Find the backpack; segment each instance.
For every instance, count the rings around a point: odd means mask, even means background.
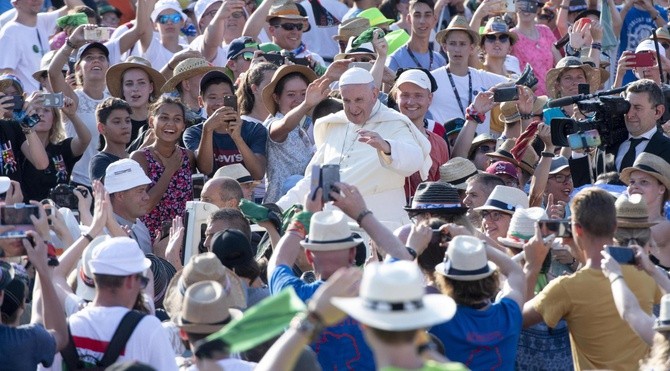
[[[137,325],[146,314],[132,310],[125,314],[114,333],[111,340],[106,349],[101,360],[96,362],[93,366],[86,364],[80,358],[75,347],[70,328],[68,323],[68,332],[69,340],[68,345],[60,352],[68,371],[87,370],[104,370],[109,366],[115,363]]]

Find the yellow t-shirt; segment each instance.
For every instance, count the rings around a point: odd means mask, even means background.
[[[548,326],[554,327],[562,317],[567,321],[569,330],[575,370],[605,369],[618,370],[629,370],[638,369],[638,362],[645,357],[649,349],[646,343],[636,335],[627,323],[620,318],[614,303],[609,281],[600,270],[590,269],[583,269],[573,274],[557,278],[550,282],[533,300],[534,309],[541,315]],[[624,279],[646,313],[651,313],[652,305],[660,301],[661,293],[653,279],[645,273],[630,265],[622,266]]]

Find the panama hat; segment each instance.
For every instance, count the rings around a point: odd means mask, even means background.
[[[205,334],[210,334],[219,330],[233,319],[242,317],[242,312],[236,309],[230,307],[225,288],[219,282],[208,280],[195,283],[186,289],[183,300],[181,310],[174,320],[175,324],[182,330],[188,333]]]
[[[517,41],[518,37],[516,33],[510,32],[507,24],[502,17],[496,16],[498,17],[493,17],[488,20],[484,28],[481,33],[483,35],[488,35],[493,34],[495,35],[499,34],[503,34],[507,35],[510,39],[510,43],[513,44]]]
[[[242,184],[254,181],[249,172],[243,165],[239,163],[234,163],[236,164],[227,165],[220,167],[215,173],[212,179],[218,178],[227,177],[234,179],[239,183]]]
[[[340,53],[334,56],[335,61],[349,58],[357,56],[370,56],[373,60],[377,56],[374,50],[374,48],[371,42],[364,43],[356,47],[353,46],[353,42],[357,38],[352,36],[348,41],[346,48],[344,53]]]
[[[662,298],[660,304],[660,312],[658,317],[655,322],[653,329],[658,332],[670,330],[670,294],[665,294]]]
[[[197,75],[203,75],[208,72],[216,70],[224,72],[224,68],[215,67],[213,66],[203,58],[189,58],[177,64],[173,72],[173,76],[165,83],[161,89],[162,93],[167,93],[175,90],[178,84],[185,80]]]
[[[356,17],[368,19],[371,27],[387,26],[395,22],[395,20],[386,18],[380,10],[380,9],[374,7],[361,11]]]
[[[474,163],[462,157],[454,157],[439,167],[440,175],[440,181],[451,184],[454,187],[460,190],[465,190],[467,186],[466,180],[479,173]]]
[[[265,106],[272,115],[276,114],[278,110],[277,105],[273,97],[274,91],[280,80],[291,73],[299,73],[307,79],[308,84],[317,79],[316,73],[308,67],[295,64],[293,65],[283,65],[275,71],[270,82],[263,90],[262,93],[263,102]]]
[[[286,0],[288,1],[278,2],[272,5],[268,14],[266,17],[266,23],[275,18],[279,18],[295,20],[299,20],[307,22],[308,18],[302,15],[296,3],[291,0]]]
[[[358,37],[361,33],[370,28],[370,22],[367,18],[355,17],[356,18],[351,18],[342,22],[338,25],[338,30],[337,35],[333,35],[333,39],[337,41],[348,41],[352,37]]]
[[[536,165],[539,159],[539,157],[533,148],[528,148],[523,155],[521,161],[517,161],[514,157],[511,152],[516,143],[516,139],[512,138],[505,140],[495,152],[485,154],[487,156],[500,160],[509,162],[519,167],[523,170],[531,174],[533,174]]]
[[[493,142],[495,147],[497,140],[492,136],[489,134],[483,133],[478,135],[474,138],[468,151],[468,158],[470,158],[475,150],[482,144],[488,142]]]
[[[450,320],[455,315],[456,305],[453,299],[446,295],[438,294],[424,294],[423,275],[416,264],[406,261],[400,261],[392,264],[384,264],[378,263],[370,265],[364,270],[359,296],[355,298],[337,298],[330,299],[334,305],[358,321],[373,328],[389,331],[403,331],[426,328]]]
[[[75,293],[77,296],[87,301],[93,301],[96,294],[95,285],[89,263],[93,255],[94,249],[103,242],[111,238],[108,234],[103,236],[99,236],[93,239],[86,247],[79,262],[77,270],[77,285]]]
[[[471,37],[472,43],[478,45],[480,40],[479,34],[472,29],[469,25],[468,21],[465,17],[461,15],[456,15],[451,21],[447,27],[436,34],[435,40],[439,43],[443,43],[450,32],[457,31],[462,31],[466,32]]]
[[[570,69],[582,69],[585,75],[586,80],[590,87],[590,92],[594,92],[600,85],[600,73],[594,70],[594,68],[587,64],[584,64],[578,57],[567,56],[558,61],[555,68],[550,69],[547,73],[546,78],[546,87],[549,98],[558,98],[558,93],[556,89],[556,83],[560,75],[564,72]]]
[[[465,214],[468,209],[462,205],[461,200],[458,193],[458,189],[447,183],[443,182],[424,182],[419,184],[410,205],[403,208],[409,212],[435,212],[451,214]]]
[[[143,58],[135,56],[131,56],[127,58],[125,62],[115,64],[109,68],[106,74],[106,84],[111,95],[118,98],[123,98],[122,77],[127,70],[135,68],[140,69],[146,73],[153,84],[153,94],[157,96],[160,94],[161,89],[165,83],[165,77],[158,71],[154,69],[149,61]]]
[[[635,171],[641,171],[655,178],[666,187],[667,190],[670,191],[670,164],[660,157],[650,153],[642,152],[636,159],[632,167],[625,168],[621,172],[620,179],[624,184],[628,185],[630,181],[630,175]]]
[[[186,266],[177,272],[169,283],[163,303],[165,310],[171,318],[175,318],[181,311],[183,297],[188,287],[198,282],[212,280],[221,283],[227,293],[229,306],[242,309],[246,308],[246,295],[243,289],[243,284],[239,277],[229,269],[225,268],[217,256],[214,253],[208,252],[201,254],[192,256]]]
[[[520,208],[516,209],[511,219],[508,229],[506,237],[498,237],[498,242],[505,246],[515,248],[522,248],[524,244],[528,242],[535,234],[535,223],[542,219],[546,219],[547,217],[545,210],[539,207],[532,207],[528,208]]]
[[[624,194],[618,197],[615,203],[617,226],[619,228],[650,228],[658,223],[653,222],[649,222],[649,216],[647,206],[640,194],[635,194],[628,196]]]
[[[355,246],[364,241],[360,238],[355,238],[349,227],[346,215],[342,212],[338,210],[316,212],[311,216],[309,234],[300,244],[306,249],[314,251],[331,251],[347,249]]]
[[[522,119],[518,110],[516,102],[509,102],[502,102],[500,105],[500,109],[499,120],[505,123],[513,123]],[[536,115],[542,115],[544,107],[549,99],[547,96],[537,96],[534,102],[531,114]]]
[[[528,196],[520,189],[513,187],[497,185],[493,190],[486,201],[485,204],[474,209],[478,211],[487,210],[493,210],[503,212],[512,215],[518,207],[528,208],[529,206]]]
[[[463,281],[473,281],[482,279],[491,275],[497,268],[493,262],[488,261],[484,242],[473,236],[460,235],[453,238],[449,243],[445,256],[444,261],[434,268],[437,273],[454,280]]]

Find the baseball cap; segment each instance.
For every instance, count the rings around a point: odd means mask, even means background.
[[[208,85],[211,80],[216,79],[224,79],[232,86],[234,85],[232,80],[230,76],[223,72],[219,70],[212,70],[203,75],[200,82],[200,93],[204,96],[204,88]]]
[[[227,58],[229,60],[233,59],[240,55],[245,49],[250,49],[259,50],[259,44],[251,37],[247,36],[243,36],[233,40],[229,45],[228,49]]]
[[[114,237],[103,242],[95,248],[92,258],[89,263],[92,274],[100,274],[116,276],[128,276],[134,274],[141,273],[150,268],[151,264],[150,260],[146,258],[136,241],[128,237]]]
[[[549,174],[554,174],[558,173],[566,168],[569,168],[569,163],[568,159],[562,156],[557,156],[553,158],[550,167]]]
[[[11,179],[5,176],[0,176],[0,196],[8,191],[11,185]]]
[[[193,9],[196,19],[198,23],[200,22],[201,18],[209,7],[213,4],[214,4],[218,2],[222,2],[222,0],[199,0],[195,2],[194,9]]]
[[[249,264],[250,261],[254,259],[254,255],[249,241],[244,233],[236,229],[228,229],[217,233],[213,236],[211,246],[212,251],[219,259],[224,266],[233,270],[237,267]]]
[[[144,171],[138,163],[131,159],[122,159],[112,163],[107,167],[104,180],[105,189],[111,194],[131,189],[143,185],[151,184],[151,179],[148,178]]]
[[[493,163],[487,168],[485,172],[491,174],[496,175],[500,175],[504,174],[512,177],[518,180],[518,175],[517,168],[511,163],[504,161],[498,161]]]
[[[427,73],[419,69],[410,69],[403,72],[399,76],[396,81],[395,86],[398,87],[402,84],[407,82],[412,83],[424,89],[434,92],[437,89],[433,89],[434,85]]]
[[[177,11],[181,16],[183,21],[188,17],[184,14],[180,5],[177,1],[173,0],[160,0],[155,4],[154,9],[150,15],[152,22],[156,22],[157,19],[160,13],[164,11],[169,9]]]
[[[79,63],[83,57],[85,53],[91,49],[97,49],[101,50],[107,59],[109,59],[109,51],[107,47],[103,44],[98,42],[93,42],[84,45],[78,49],[76,59],[77,63]]]

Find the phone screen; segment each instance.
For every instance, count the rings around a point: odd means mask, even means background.
[[[635,251],[631,248],[627,247],[613,246],[606,246],[606,250],[612,257],[614,259],[621,264],[635,264]]]

